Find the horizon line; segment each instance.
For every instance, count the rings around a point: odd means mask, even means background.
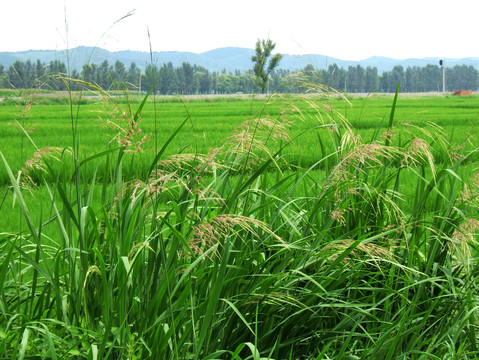
[[[294,57],[300,57],[317,56],[351,62],[359,62],[375,58],[380,58],[396,60],[400,61],[411,60],[438,59],[460,60],[463,59],[479,59],[479,57],[474,56],[460,57],[443,57],[437,56],[415,57],[397,58],[380,55],[373,55],[369,57],[358,60],[354,60],[316,53],[300,54],[281,53],[282,55],[286,55]],[[32,52],[61,52],[75,50],[80,48],[95,49],[106,51],[112,53],[131,52],[144,53],[148,54],[150,51],[125,49],[119,50],[111,50],[96,46],[80,45],[72,48],[56,49],[33,49],[10,51],[0,51],[0,53],[8,53],[10,54]],[[241,49],[254,51],[254,49],[240,46],[224,46],[201,52],[196,52],[184,50],[166,50],[152,51],[152,53],[188,53],[198,55],[200,55],[217,50],[226,49]]]

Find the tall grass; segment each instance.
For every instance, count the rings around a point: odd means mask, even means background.
[[[168,146],[190,120],[188,116],[158,149],[155,158],[142,178],[129,179],[124,154],[145,139],[136,132],[148,94],[136,108],[123,109],[125,127],[119,132],[118,144],[90,157],[82,157],[72,112],[72,149],[57,152],[56,160],[40,155],[43,168],[56,180],[42,183],[50,197],[49,206],[41,210],[41,220],[34,223],[19,179],[1,154],[16,200],[28,230],[0,235],[0,358],[97,359],[363,359],[477,358],[478,274],[478,210],[479,168],[468,174],[462,166],[478,149],[455,156],[437,166],[432,150],[436,137],[414,138],[394,146],[396,97],[391,105],[389,121],[369,139],[360,138],[349,120],[328,104],[323,96],[307,99],[311,112],[315,112],[318,156],[315,164],[295,172],[286,171],[288,160],[283,157],[284,148],[301,142],[304,135],[288,136],[289,125],[304,115],[301,111],[249,119],[209,153],[165,155]],[[73,172],[63,177],[63,161],[74,161]],[[453,152],[444,141],[444,152]]]

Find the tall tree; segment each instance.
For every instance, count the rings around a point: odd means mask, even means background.
[[[168,63],[163,65],[160,70],[161,87],[160,90],[161,94],[172,94],[178,91],[178,77],[176,72],[173,66],[172,62],[168,62]]]
[[[271,54],[274,49],[276,44],[269,39],[265,40],[260,40],[258,39],[256,43],[255,54],[251,59],[253,63],[253,69],[262,93],[265,92],[269,76],[272,72],[279,64],[280,60],[282,59],[282,55],[278,53],[270,58]]]
[[[187,94],[193,94],[195,91],[195,87],[193,73],[193,68],[189,62],[183,62],[181,68],[180,66],[181,71],[184,81],[184,93]]]
[[[116,60],[114,64],[114,70],[113,77],[116,82],[123,83],[126,79],[126,70],[125,66],[121,61],[117,60]]]
[[[364,90],[368,92],[373,92],[377,91],[378,81],[378,72],[377,67],[372,67],[368,66],[365,71],[364,84]]]
[[[142,90],[146,90],[151,89],[152,93],[156,93],[160,91],[161,83],[161,77],[160,70],[155,63],[146,65],[144,76],[143,74],[142,79]]]
[[[6,76],[4,76],[4,67],[1,63],[0,66],[0,88],[4,88],[8,87],[7,83]]]
[[[27,82],[28,74],[26,74],[26,67],[24,63],[18,60],[8,67],[7,72],[6,71],[8,81],[10,85],[9,87],[17,89],[25,88],[29,88],[29,84]]]
[[[111,86],[111,77],[110,72],[111,74],[111,69],[108,60],[105,59],[99,66],[98,69],[98,85],[102,88],[106,90],[107,89]]]
[[[87,64],[83,65],[82,70],[82,76],[84,81],[97,84],[98,82],[98,68],[96,64],[94,63],[89,63],[91,64]]]
[[[208,69],[203,71],[199,71],[195,72],[194,76],[195,78],[195,83],[198,83],[199,88],[199,92],[202,94],[208,94],[210,91],[210,86],[211,80]]]
[[[134,89],[139,87],[139,84],[141,72],[140,68],[138,67],[137,66],[135,62],[131,62],[127,72],[127,80],[129,84],[130,89]]]

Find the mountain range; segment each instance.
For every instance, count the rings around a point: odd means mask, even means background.
[[[70,64],[70,67],[79,70],[85,63],[100,63],[106,60],[111,64],[118,60],[128,67],[132,61],[141,68],[153,62],[159,66],[170,61],[176,67],[185,62],[202,66],[211,71],[222,71],[233,72],[237,70],[243,72],[252,68],[251,57],[254,53],[253,49],[234,47],[224,47],[201,53],[170,51],[152,53],[136,51],[119,51],[111,52],[102,48],[84,47],[77,47],[67,51],[49,50],[32,50],[16,52],[0,52],[0,63],[6,68],[17,60],[24,61],[30,60],[35,62],[39,60],[45,64],[55,60],[59,60]],[[405,69],[409,66],[424,66],[431,64],[439,65],[439,57],[400,59],[396,59],[378,56],[371,57],[367,59],[356,61],[344,60],[317,54],[297,55],[283,54],[279,68],[293,71],[303,69],[306,65],[311,64],[317,69],[323,69],[334,63],[343,68],[360,65],[365,68],[369,66],[377,68],[380,74],[386,71],[390,71],[395,65],[402,65]],[[479,70],[479,58],[443,58],[447,67],[452,67],[456,65],[471,65]]]

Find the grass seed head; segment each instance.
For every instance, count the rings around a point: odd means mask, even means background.
[[[349,255],[344,258],[343,262],[347,263],[349,261],[356,258],[360,258],[362,254],[367,256],[372,259],[393,259],[394,255],[391,250],[385,247],[380,244],[376,244],[371,242],[367,243],[359,242]],[[355,240],[347,239],[337,240],[330,243],[321,251],[328,254],[329,254],[329,260],[333,261],[344,251],[346,250],[355,243]]]
[[[47,164],[50,159],[52,159],[59,163],[63,162],[62,161],[62,157],[64,153],[71,154],[71,150],[67,149],[63,149],[58,147],[43,147],[34,152],[31,158],[26,161],[20,171],[21,171],[22,175],[21,180],[21,184],[24,188],[28,189],[32,187],[37,187],[36,182],[32,179],[34,178],[33,174],[36,170],[47,174],[49,173],[49,168]]]
[[[121,105],[117,105],[112,109],[107,109],[102,112],[106,115],[98,118],[100,122],[100,127],[114,131],[116,134],[111,141],[116,141],[118,145],[124,148],[125,152],[134,153],[147,151],[152,149],[144,149],[144,146],[150,142],[151,133],[142,136],[141,119],[141,114],[134,114],[129,104],[125,108]]]
[[[453,234],[449,245],[455,258],[457,263],[464,267],[469,274],[470,268],[470,260],[472,257],[472,249],[477,247],[478,242],[479,238],[479,220],[469,218],[457,227]]]
[[[248,157],[248,164],[239,166],[255,166],[264,155],[270,158],[273,156],[273,148],[280,143],[289,141],[289,136],[288,132],[290,124],[285,118],[285,116],[282,116],[277,120],[270,117],[255,119],[250,119],[245,121],[240,125],[233,132],[225,141],[222,146],[219,154],[227,158],[233,154],[234,160],[240,160]]]
[[[356,177],[355,172],[364,172],[369,168],[384,166],[384,159],[391,159],[399,152],[395,147],[387,146],[377,143],[358,144],[358,137],[355,138],[350,138],[354,145],[351,148],[348,152],[344,154],[342,159],[333,169],[326,180],[324,188],[325,191],[336,187],[340,184],[353,181]]]
[[[468,178],[467,182],[464,183],[462,189],[459,194],[458,199],[459,202],[467,205],[477,210],[479,209],[479,171]]]
[[[206,221],[194,227],[192,237],[190,241],[190,247],[197,253],[204,254],[203,249],[211,247],[218,244],[221,244],[224,238],[239,231],[245,231],[251,234],[255,237],[259,237],[255,229],[260,229],[267,233],[278,241],[283,242],[282,239],[269,229],[266,223],[259,220],[236,214],[223,214]]]
[[[427,144],[424,140],[419,138],[414,138],[410,143],[404,154],[404,159],[401,161],[407,166],[415,166],[419,164],[424,163],[434,164],[434,158],[432,154],[432,150],[429,144]]]

